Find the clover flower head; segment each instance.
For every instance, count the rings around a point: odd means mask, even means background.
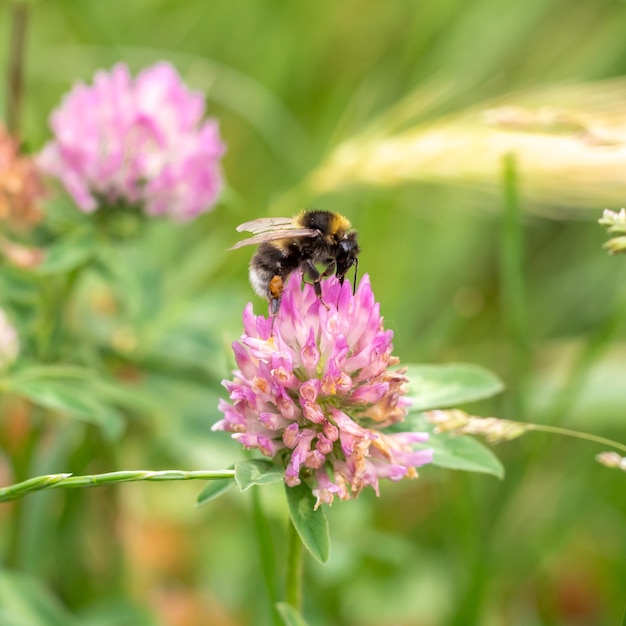
[[[285,466],[285,483],[292,487],[306,481],[317,498],[316,505],[354,498],[369,485],[379,494],[379,479],[386,478],[396,481],[417,476],[415,468],[432,461],[432,450],[416,450],[413,445],[428,440],[426,432],[385,432],[385,428],[404,420],[409,401],[404,397],[406,378],[402,369],[389,369],[399,361],[392,355],[392,331],[384,329],[379,306],[375,301],[367,275],[363,278],[354,295],[347,283],[342,286],[334,276],[322,282],[322,297],[328,308],[317,298],[312,285],[306,283],[301,290],[302,274],[294,273],[287,282],[276,320],[254,315],[249,303],[244,312],[244,334],[233,346],[237,367],[233,379],[224,381],[232,403],[221,400],[219,406],[225,417],[213,426],[213,430],[227,431],[245,447],[257,449],[265,456],[274,458]]]
[[[204,99],[202,94],[189,91],[172,65],[161,62],[143,70],[133,79],[127,66],[119,63],[110,72],[96,71],[92,85],[78,84],[66,95],[61,105],[52,114],[50,124],[55,137],[39,154],[39,164],[45,172],[60,179],[81,210],[88,212],[96,211],[102,203],[139,205],[147,215],[165,214],[181,220],[192,218],[210,209],[215,202],[223,185],[219,161],[225,149],[220,139],[217,122],[211,119],[203,121]]]

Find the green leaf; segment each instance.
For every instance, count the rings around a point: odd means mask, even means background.
[[[94,240],[93,233],[87,230],[82,229],[69,235],[67,235],[46,249],[46,253],[42,263],[33,269],[34,273],[41,275],[49,275],[68,271],[77,267],[87,262],[94,255]]]
[[[316,499],[308,485],[302,484],[293,487],[285,486],[290,515],[294,526],[304,545],[311,554],[315,558],[323,564],[328,561],[330,550],[330,543],[328,523],[323,508],[314,509]]]
[[[230,489],[235,483],[232,479],[216,479],[218,480],[209,481],[199,494],[196,501],[196,506],[201,506],[215,499]]]
[[[408,396],[413,401],[409,411],[421,411],[456,406],[486,398],[494,395],[502,391],[504,386],[498,377],[487,369],[471,364],[456,363],[441,365],[409,365],[407,375],[409,380],[408,387]]]
[[[119,380],[97,377],[90,382],[97,394],[111,404],[137,413],[154,415],[163,409],[162,399],[156,396],[142,384],[134,383],[125,383]]]
[[[259,459],[249,459],[251,460],[242,461],[235,464],[235,479],[241,490],[244,491],[254,485],[268,484],[278,482],[284,480],[284,469],[267,460]]]
[[[504,473],[504,468],[498,459],[489,448],[470,436],[445,433],[435,433],[433,425],[427,421],[423,414],[410,413],[404,421],[393,425],[387,431],[392,432],[410,431],[417,432],[426,432],[430,435],[428,441],[414,445],[415,449],[434,449],[433,465],[451,469],[487,473],[503,479]]]
[[[0,273],[0,292],[2,295],[3,303],[13,302],[16,304],[26,306],[31,313],[39,302],[40,297],[39,286],[30,273],[14,268],[7,264],[4,264]]]
[[[309,626],[299,611],[289,604],[285,602],[278,602],[276,606],[284,625],[285,626]]]
[[[98,425],[111,439],[116,439],[123,432],[124,420],[122,416],[116,409],[100,402],[90,394],[89,390],[69,385],[64,381],[19,381],[11,386],[13,391],[29,399],[34,403],[45,408],[58,411],[85,422]]]
[[[18,371],[5,381],[7,391],[22,395],[41,407],[61,412],[85,422],[98,425],[111,440],[119,437],[124,428],[124,418],[108,399],[105,390],[99,388],[97,376],[92,372],[77,367],[53,366],[36,366]]]
[[[78,620],[55,598],[53,594],[35,579],[25,574],[5,570],[0,572],[0,623],[6,626],[78,626]]]
[[[7,383],[7,388],[11,390],[26,386],[30,387],[33,382],[43,382],[52,386],[58,385],[76,392],[79,398],[88,397],[109,409],[108,413],[114,412],[119,417],[118,413],[114,407],[121,407],[127,410],[142,413],[154,413],[162,407],[154,398],[152,394],[147,392],[144,388],[122,383],[118,380],[106,378],[100,373],[93,370],[73,365],[54,364],[52,365],[37,365],[23,368],[13,373]],[[96,416],[92,421],[101,423]]]
[[[472,437],[451,435],[447,433],[431,434],[428,442],[421,444],[415,448],[434,449],[433,465],[445,468],[491,474],[501,479],[504,477],[504,469],[499,460],[490,449]]]
[[[84,229],[89,228],[93,217],[79,209],[77,207],[72,198],[63,191],[49,198],[45,205],[45,210],[46,220],[56,232],[65,235],[80,228]]]
[[[54,364],[50,365],[36,365],[28,367],[24,367],[12,375],[11,384],[16,380],[45,380],[62,381],[72,386],[88,388],[91,394],[98,397],[102,402],[138,412],[157,412],[161,406],[160,402],[154,398],[154,394],[135,384],[126,384],[118,380],[105,377],[99,372],[74,365]]]
[[[79,611],[79,617],[81,626],[158,626],[163,623],[150,613],[148,609],[134,604],[131,599],[111,597],[100,602],[90,603]]]

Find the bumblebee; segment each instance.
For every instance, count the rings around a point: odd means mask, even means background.
[[[359,250],[357,235],[348,219],[337,213],[320,210],[304,210],[292,218],[261,218],[241,224],[235,230],[253,232],[254,236],[239,242],[229,249],[233,250],[244,246],[260,244],[250,263],[249,270],[250,283],[257,294],[269,300],[271,313],[274,317],[278,312],[285,281],[292,272],[299,269],[303,272],[303,279],[313,284],[315,292],[322,304],[328,308],[322,299],[321,279],[335,274],[341,285],[349,269],[354,265],[355,271],[353,291],[356,287],[356,274]]]

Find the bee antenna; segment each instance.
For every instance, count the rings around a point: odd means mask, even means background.
[[[353,295],[356,291],[357,278],[358,270],[358,258],[355,258],[355,270],[353,282]]]

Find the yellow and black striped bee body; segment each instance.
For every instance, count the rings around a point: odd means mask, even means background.
[[[348,219],[338,213],[320,210],[304,210],[292,218],[262,218],[241,224],[236,230],[253,232],[254,236],[240,242],[230,249],[235,249],[248,245],[260,244],[250,263],[250,282],[255,292],[260,296],[268,299],[272,316],[278,313],[285,280],[294,270],[302,270],[304,279],[312,282],[317,296],[323,304],[320,283],[322,279],[335,274],[342,285],[349,268],[358,265],[359,248],[356,234]]]

